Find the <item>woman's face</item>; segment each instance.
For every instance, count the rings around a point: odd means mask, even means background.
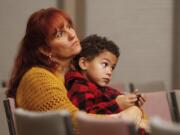
[[[52,57],[53,57],[59,60],[64,60],[73,58],[76,55],[81,51],[80,41],[79,40],[74,29],[71,26],[66,20],[64,20],[64,24],[61,29],[60,27],[57,31],[57,33],[54,38],[49,41],[49,43],[51,50]]]

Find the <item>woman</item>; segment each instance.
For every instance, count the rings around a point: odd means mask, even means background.
[[[74,56],[78,54],[81,50],[80,42],[73,27],[71,19],[62,11],[58,9],[54,8],[50,8],[46,9],[42,9],[36,12],[31,15],[28,21],[25,35],[22,40],[21,45],[16,58],[12,74],[10,79],[8,92],[8,96],[15,98],[16,103],[17,107],[23,108],[27,110],[38,111],[47,111],[52,110],[65,109],[74,114],[79,110],[70,101],[67,96],[67,91],[64,85],[64,75],[69,66],[70,62]],[[119,117],[119,114],[115,114],[113,115],[108,115],[108,117]]]
[[[17,56],[15,62],[9,85],[8,96],[16,98],[16,105],[25,109],[30,110],[39,111],[43,111],[61,109],[66,109],[72,112],[79,110],[73,106],[66,96],[66,89],[64,86],[63,76],[67,67],[68,67],[70,60],[77,54],[81,51],[81,47],[79,41],[75,32],[73,28],[71,19],[62,11],[54,8],[49,8],[47,9],[43,9],[36,12],[31,15],[28,21],[25,35],[22,40],[20,48]]]

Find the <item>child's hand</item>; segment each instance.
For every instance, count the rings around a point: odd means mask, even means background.
[[[129,94],[127,95],[120,95],[116,97],[116,101],[121,109],[125,109],[136,104],[134,103],[137,101],[137,97],[136,94]]]
[[[138,89],[136,89],[134,93],[137,97],[137,102],[136,100],[135,105],[139,106],[140,107],[144,104],[146,100],[143,94],[139,93]]]

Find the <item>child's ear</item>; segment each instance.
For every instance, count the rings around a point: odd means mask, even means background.
[[[81,57],[79,60],[79,65],[82,70],[86,70],[87,68],[88,62],[86,58],[85,57]]]

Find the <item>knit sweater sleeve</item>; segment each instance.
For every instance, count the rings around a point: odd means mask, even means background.
[[[21,107],[28,110],[39,111],[47,111],[52,110],[65,109],[73,113],[78,111],[78,110],[70,101],[67,96],[67,92],[65,86],[64,88],[64,83],[62,78],[59,78],[47,70],[42,68],[32,68],[26,73],[25,74],[22,79],[17,90],[16,101],[18,107]]]

